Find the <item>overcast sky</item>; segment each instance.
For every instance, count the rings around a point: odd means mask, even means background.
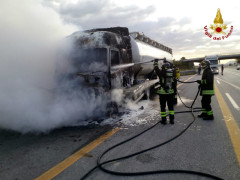
[[[202,0],[200,1],[186,0],[104,0],[35,0],[42,6],[56,12],[59,16],[63,23],[77,26],[77,30],[83,30],[95,28],[101,28],[119,26],[128,27],[130,32],[135,31],[142,32],[147,36],[173,49],[174,58],[179,59],[183,56],[187,58],[194,57],[200,57],[212,54],[218,54],[239,53],[240,45],[239,41],[240,39],[240,3],[235,0]],[[233,32],[228,38],[218,41],[211,38],[205,35],[204,26],[210,27],[214,20],[218,8],[220,8],[224,23],[228,28],[224,31],[228,34],[232,25],[233,27]],[[15,11],[19,11],[19,7],[11,7]],[[36,13],[42,13],[42,11],[37,12],[35,8]],[[27,0],[23,0],[22,2],[28,2]],[[22,6],[28,8],[31,6]],[[213,30],[207,30],[211,33]],[[214,34],[214,36],[223,36]]]
[[[239,42],[240,38],[240,19],[240,4],[238,1],[230,0],[219,0],[215,1],[203,0],[199,1],[185,0],[129,0],[46,0],[43,4],[54,9],[61,17],[65,23],[71,23],[76,25],[81,29],[85,30],[86,29],[119,26],[125,26],[129,28],[130,32],[135,31],[142,32],[146,35],[172,48],[173,49],[174,57],[178,59],[183,56],[187,57],[198,57],[210,54],[216,54],[239,53],[240,46]],[[207,24],[208,29],[215,19],[218,7],[220,8],[223,20],[228,27],[225,31],[228,34],[232,25],[234,27],[233,32],[228,38],[220,41],[214,40],[205,35],[204,28]],[[209,28],[208,32],[213,32]]]

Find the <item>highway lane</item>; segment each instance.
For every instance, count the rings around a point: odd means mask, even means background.
[[[239,119],[240,111],[239,105],[240,103],[239,95],[240,93],[240,88],[239,77],[240,73],[234,68],[228,68],[226,72],[224,77],[220,76],[221,77],[217,78],[216,77],[219,88],[218,87],[220,93],[221,90],[222,97],[219,96],[220,99],[222,99],[221,102],[225,108],[221,108],[226,123],[231,140],[239,163],[240,165],[240,132],[239,125],[240,117]],[[229,108],[230,109],[226,108],[228,106]]]
[[[53,131],[48,134],[21,134],[16,132],[8,131],[0,129],[0,179],[7,180],[23,180],[34,179],[65,159],[77,151],[105,133],[111,129],[112,129],[112,126],[105,126],[101,127],[92,125],[87,127],[72,127],[57,129]],[[91,158],[91,154],[85,154],[85,156]]]
[[[189,130],[176,140],[164,146],[129,159],[125,161],[117,162],[113,163],[112,166],[107,166],[108,168],[120,171],[136,171],[164,169],[177,169],[194,170],[211,174],[216,175],[224,179],[240,179],[239,161],[238,163],[227,129],[217,98],[214,96],[212,102],[215,117],[215,121],[204,121],[198,118],[196,120]],[[89,127],[65,128],[54,131],[46,135],[21,135],[17,133],[0,130],[0,176],[4,179],[33,179],[39,177],[53,167],[80,150],[92,141],[116,126],[93,126]],[[132,136],[155,123],[160,119],[158,111],[159,109],[158,98],[155,101],[149,102],[141,112],[133,121],[137,119],[143,119],[145,123],[134,125],[125,124],[121,125],[121,129],[93,149],[61,172],[56,175],[54,179],[78,179],[90,169],[95,166],[97,157],[107,148],[114,144]],[[191,114],[177,114],[175,126],[168,124],[164,126],[160,124],[150,131],[138,138],[114,150],[107,155],[105,159],[119,157],[155,145],[168,139],[180,132],[193,120]],[[185,179],[208,179],[196,176],[179,174],[174,174],[158,175],[139,177],[119,177],[110,175],[97,170],[87,179]],[[184,84],[179,87],[179,91],[185,102],[189,105],[194,97],[197,90],[197,83],[193,84]],[[230,85],[225,85],[219,80],[221,84],[216,84],[228,105],[233,115],[237,117],[230,107],[232,106],[222,90]],[[190,77],[189,81],[201,78],[196,75],[194,76],[182,77],[182,81]],[[180,104],[175,108],[175,111],[187,110],[186,108]],[[215,76],[215,82],[218,77],[227,80],[227,68],[223,77],[219,75]],[[199,97],[196,103],[197,108],[201,105]],[[227,91],[230,95],[234,97],[234,90],[230,88],[233,92]],[[233,75],[228,76],[231,79]]]
[[[168,144],[165,146],[137,156],[125,161],[117,162],[113,163],[109,168],[118,171],[128,171],[132,172],[137,171],[144,171],[162,169],[177,169],[194,170],[220,176],[222,179],[239,179],[240,175],[239,166],[228,132],[219,107],[218,102],[215,95],[212,103],[215,114],[215,121],[204,121],[200,119],[196,119],[196,121],[186,133],[178,139],[173,142]],[[192,118],[191,114],[178,114],[176,117],[176,123],[174,126],[170,125],[160,125],[150,131],[139,138],[131,142],[120,147],[112,152],[110,152],[107,158],[113,158],[128,154],[132,152],[150,147],[164,141],[177,134],[191,122]],[[136,177],[120,177],[109,175],[98,170],[87,179],[209,179],[196,176],[175,174],[159,175]],[[71,179],[76,179],[80,176],[88,171],[90,167],[94,167],[96,159],[82,158],[71,167],[59,175],[54,179],[63,179],[67,177]],[[119,131],[105,142],[91,152],[97,154],[97,156],[105,149],[113,144],[129,137],[147,127],[152,123],[141,127],[130,127]],[[197,89],[197,85],[189,84],[184,84],[179,88],[180,94],[182,94],[184,100],[190,104],[190,100],[194,98]],[[185,110],[183,106],[179,105],[176,109],[176,111]],[[151,105],[155,109],[159,108],[158,102]],[[159,120],[159,116],[154,116],[153,121]],[[196,106],[200,106],[200,97],[197,101]],[[146,119],[152,122],[151,118],[146,115]],[[193,79],[201,78],[194,75]]]
[[[240,85],[240,80],[239,82],[240,76],[240,70],[236,70],[236,68],[235,67],[231,67],[229,68],[225,68],[224,75],[222,76],[220,75],[216,76],[216,80],[218,80],[219,81],[215,84],[218,86],[221,93],[222,94],[225,101],[228,105],[239,126],[240,127]]]

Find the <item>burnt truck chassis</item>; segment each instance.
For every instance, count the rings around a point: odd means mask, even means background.
[[[140,100],[144,96],[148,98],[152,97],[156,94],[153,88],[149,89],[152,87],[158,82],[156,73],[153,70],[151,73],[147,74],[141,79],[137,79],[138,73],[142,71],[142,67],[139,65],[134,64],[132,54],[132,49],[130,41],[130,34],[128,28],[124,27],[113,27],[111,28],[101,28],[88,30],[84,31],[90,33],[102,31],[111,32],[120,35],[122,39],[122,43],[120,44],[117,43],[114,38],[113,38],[107,34],[103,36],[103,40],[108,44],[114,46],[119,49],[120,55],[122,61],[122,65],[118,66],[120,68],[116,71],[111,71],[111,67],[110,70],[110,74],[109,72],[108,77],[110,84],[110,90],[112,87],[111,80],[115,77],[122,73],[122,85],[124,97],[124,99],[128,99],[132,100],[136,102]],[[127,64],[131,64],[132,62],[133,66],[127,67],[123,67]],[[171,53],[173,52],[170,49]]]
[[[85,48],[86,49],[90,47],[93,48],[99,47],[110,48],[107,50],[108,54],[107,70],[108,71],[104,72],[105,76],[105,85],[101,85],[101,89],[111,92],[111,90],[116,89],[122,89],[124,94],[123,100],[129,99],[135,101],[139,101],[145,94],[148,98],[152,93],[153,97],[154,92],[153,87],[158,81],[156,74],[153,70],[140,78],[138,76],[139,72],[141,72],[143,68],[139,63],[135,63],[133,59],[132,49],[131,42],[131,38],[127,27],[114,27],[112,28],[102,28],[94,29],[83,31],[84,36],[77,34],[81,32],[76,32],[67,37],[73,41],[74,45],[80,50]],[[84,81],[84,86],[91,87],[95,89],[97,95],[101,95],[101,93],[97,91],[99,78],[97,77],[96,72],[80,72],[78,71],[74,74],[79,77],[80,75]],[[111,58],[110,49],[116,49],[119,53],[119,63],[113,65],[110,59]],[[166,51],[172,55],[172,50],[154,41],[153,43],[156,45],[161,46],[162,50]],[[116,86],[113,82],[116,80],[122,82]],[[92,84],[89,83],[89,79],[94,79]],[[111,104],[115,104],[115,102],[111,102]],[[98,38],[96,41],[96,37]]]

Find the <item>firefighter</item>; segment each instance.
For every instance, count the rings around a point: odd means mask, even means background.
[[[174,83],[173,79],[174,77],[172,69],[170,68],[170,64],[167,62],[166,62],[162,65],[162,69],[160,70],[158,66],[158,62],[156,59],[154,62],[154,69],[157,74],[159,78],[160,87],[157,92],[158,95],[159,93],[159,98],[161,109],[161,124],[166,124],[166,115],[167,117],[166,108],[166,102],[168,106],[170,123],[173,124],[174,124],[174,110],[173,105],[174,97],[174,91],[173,86],[174,88]]]
[[[181,78],[180,77],[180,73],[179,68],[178,68],[174,65],[172,66],[173,70],[173,76],[175,77],[174,80],[174,87],[173,85],[174,93],[174,105],[178,104],[177,103],[177,79]]]
[[[173,80],[173,88],[174,92],[173,99],[174,97],[173,101],[173,104],[176,105],[177,105],[177,79],[181,78],[180,77],[180,73],[179,68],[178,68],[174,65],[166,60],[164,60],[163,63],[169,63],[170,65],[170,67],[173,71],[173,77],[175,77]]]
[[[201,62],[202,70],[203,68],[202,80],[197,80],[197,83],[199,83],[201,89],[200,94],[202,97],[201,103],[202,107],[202,113],[197,116],[204,119],[202,120],[214,120],[213,111],[212,112],[211,101],[211,97],[215,94],[214,89],[214,76],[210,67],[210,62],[207,60],[205,60]]]

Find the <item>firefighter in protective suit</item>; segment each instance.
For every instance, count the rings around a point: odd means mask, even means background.
[[[173,71],[173,77],[175,77],[174,79],[174,83],[173,87],[174,91],[174,95],[173,98],[174,96],[173,104],[176,105],[177,103],[177,79],[181,78],[180,77],[180,73],[179,68],[178,68],[174,65],[166,60],[164,60],[163,63],[169,63],[170,65],[170,67]]]
[[[174,79],[173,71],[170,67],[170,64],[167,62],[162,65],[162,69],[160,70],[158,66],[158,62],[156,59],[154,62],[154,69],[157,74],[159,78],[160,87],[157,92],[158,95],[159,93],[159,98],[161,109],[161,122],[162,124],[166,124],[167,119],[166,118],[167,115],[166,110],[166,102],[168,106],[170,123],[173,124],[174,124],[174,106],[173,108],[174,100],[174,91],[173,87],[174,87]]]
[[[174,87],[173,85],[174,93],[174,105],[176,105],[178,103],[177,98],[177,79],[181,78],[180,77],[180,73],[179,68],[178,69],[175,65],[171,65],[171,67],[173,70],[173,76],[175,77],[174,80]]]
[[[201,89],[200,94],[202,97],[201,103],[202,105],[202,113],[197,116],[204,119],[202,120],[214,120],[213,111],[212,112],[211,101],[211,97],[215,94],[214,89],[214,76],[210,67],[210,62],[207,60],[205,60],[201,62],[202,70],[203,68],[202,80],[197,80],[197,83],[199,83]]]

